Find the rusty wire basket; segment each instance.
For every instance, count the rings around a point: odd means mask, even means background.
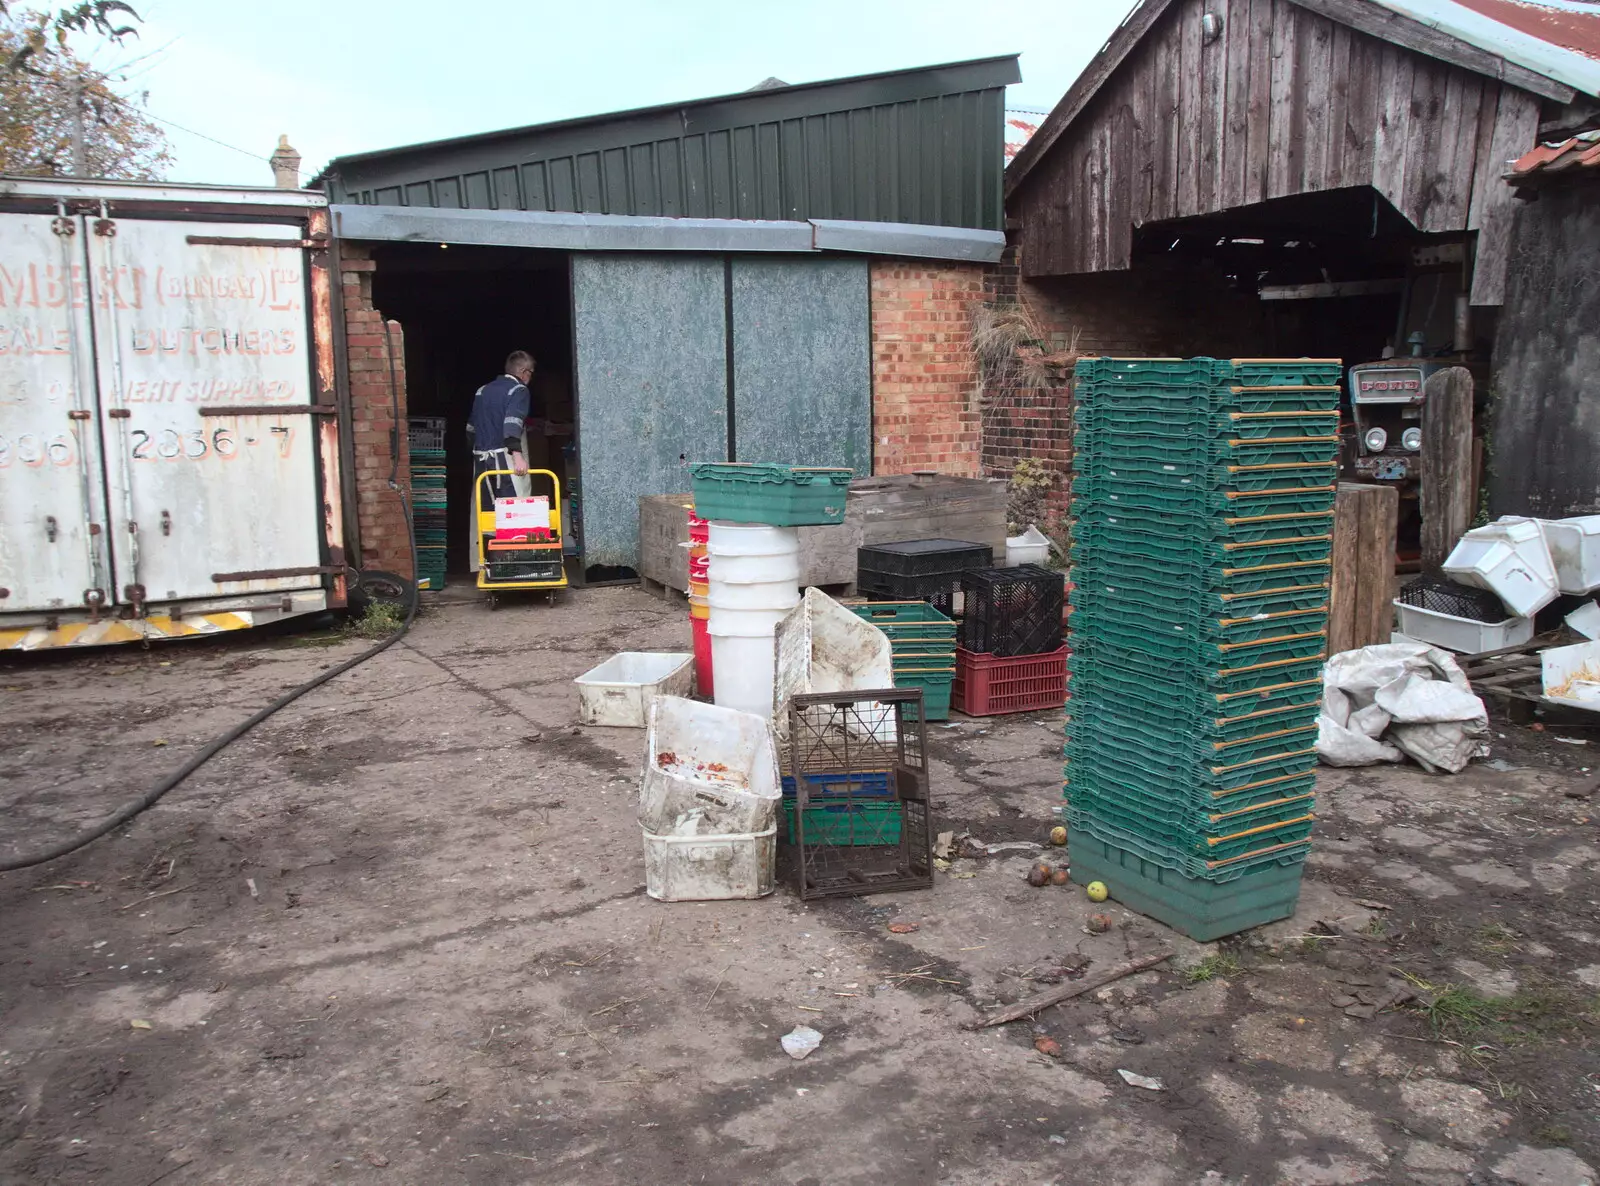
[[[927,750],[921,689],[910,688],[795,695],[788,702],[788,728],[780,759],[785,785],[785,807],[798,896],[802,899],[931,888],[933,869]]]

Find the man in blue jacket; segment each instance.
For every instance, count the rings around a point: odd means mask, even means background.
[[[529,352],[518,350],[507,356],[504,374],[479,388],[475,395],[467,431],[474,455],[474,483],[485,473],[494,470],[512,470],[512,476],[501,475],[486,482],[482,494],[486,510],[495,498],[528,497],[531,491],[527,462],[526,426],[531,410],[531,398],[528,386],[535,372],[535,360]],[[477,569],[476,548],[472,551],[472,569]],[[478,531],[475,514],[472,531]]]

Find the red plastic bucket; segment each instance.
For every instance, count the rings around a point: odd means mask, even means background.
[[[693,633],[693,649],[695,664],[697,691],[701,698],[710,701],[714,696],[711,639],[707,629],[708,621],[703,618],[691,618]]]

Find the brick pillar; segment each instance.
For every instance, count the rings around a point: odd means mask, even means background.
[[[980,476],[982,437],[979,380],[971,339],[971,305],[983,297],[985,266],[970,264],[931,264],[924,261],[874,260],[870,265],[873,390],[874,472],[881,475],[926,470],[967,477]]]
[[[362,567],[386,570],[408,577],[413,576],[407,527],[399,499],[388,483],[392,467],[391,440],[399,451],[397,481],[409,499],[410,480],[406,434],[407,413],[403,332],[399,322],[385,322],[372,302],[372,276],[376,266],[367,247],[346,242],[340,245],[346,337]],[[398,396],[398,422],[393,411]],[[391,388],[390,359],[393,363],[393,384]]]

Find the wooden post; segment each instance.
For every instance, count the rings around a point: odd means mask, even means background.
[[[1336,496],[1333,535],[1328,649],[1331,654],[1389,641],[1393,619],[1392,602],[1396,591],[1395,562],[1399,492],[1392,486],[1340,482]]]
[[[1473,382],[1470,372],[1461,367],[1450,367],[1432,374],[1426,382],[1423,408],[1420,499],[1421,523],[1421,563],[1424,572],[1436,572],[1472,521],[1478,505],[1473,460]]]

